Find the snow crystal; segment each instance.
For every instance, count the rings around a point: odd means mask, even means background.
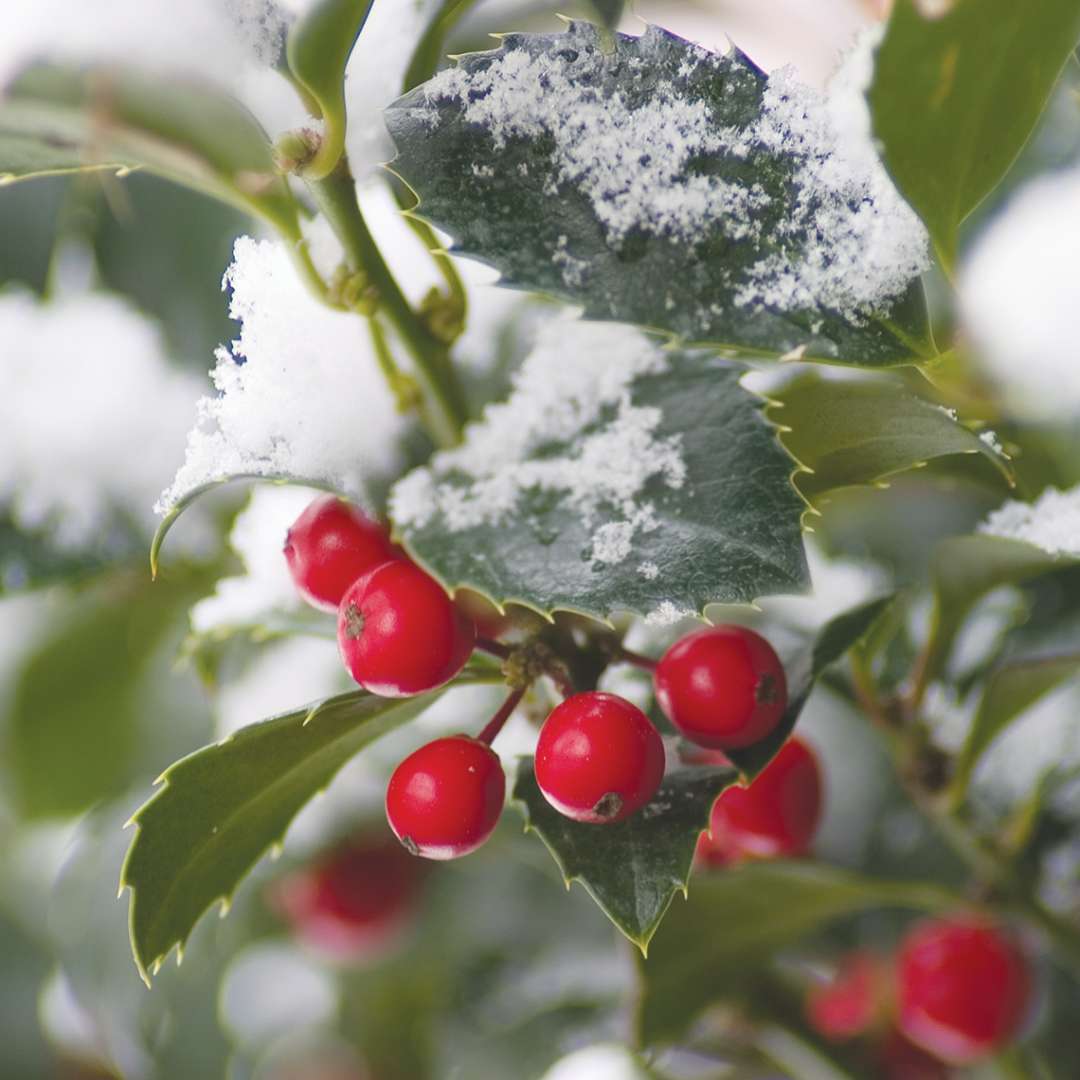
[[[681,620],[693,617],[697,613],[691,609],[681,609],[670,601],[664,601],[645,616],[644,621],[647,626],[654,627],[665,627],[673,625]]]
[[[1066,555],[1080,558],[1080,485],[1066,491],[1048,487],[1034,503],[1009,501],[989,515],[978,529],[980,533],[1028,542],[1053,555]]]
[[[198,387],[196,378],[169,367],[158,327],[120,298],[103,293],[63,294],[48,304],[20,291],[0,294],[0,368],[4,376],[3,421],[0,425],[0,503],[22,529],[47,528],[54,543],[71,550],[97,542],[123,519],[150,526],[147,510],[160,483],[180,451]]]
[[[426,85],[427,108],[416,113],[433,125],[439,121],[438,103],[457,102],[466,121],[486,129],[496,152],[513,139],[543,140],[552,144],[552,194],[562,186],[574,186],[588,198],[612,248],[619,249],[631,232],[639,231],[690,244],[718,233],[732,243],[746,242],[772,252],[753,265],[735,293],[737,302],[748,307],[829,308],[855,319],[865,317],[905,292],[912,278],[928,266],[927,234],[916,216],[900,198],[873,151],[868,130],[852,135],[850,123],[834,126],[834,116],[851,117],[850,98],[863,89],[848,71],[839,83],[836,109],[785,70],[772,75],[766,83],[760,116],[742,127],[723,125],[705,100],[694,100],[687,82],[702,65],[712,67],[734,92],[739,80],[725,59],[698,48],[673,76],[657,76],[646,98],[620,90],[605,92],[602,78],[607,61],[591,43],[592,30],[575,26],[568,30],[566,47],[533,55],[523,47],[505,49],[483,66],[447,69]],[[760,183],[726,179],[702,165],[711,161],[746,164],[759,174],[782,156],[794,171],[794,194],[780,215],[767,214],[773,199]],[[579,272],[561,244],[554,257],[570,286]],[[650,26],[641,40],[643,52],[656,45],[664,32]],[[573,48],[575,34],[583,39],[583,49]]]
[[[229,545],[244,565],[245,574],[219,579],[214,594],[198,602],[191,610],[191,624],[195,633],[207,633],[219,629],[256,624],[271,614],[299,610],[302,605],[282,552],[286,533],[295,520],[319,492],[300,487],[259,485],[253,489],[248,505],[235,519],[229,538]]]
[[[379,370],[365,320],[327,308],[312,297],[298,276],[283,242],[240,237],[223,283],[232,290],[230,314],[242,322],[240,337],[228,348],[219,348],[212,376],[217,393],[203,397],[198,404],[198,423],[189,436],[185,462],[155,508],[162,514],[198,486],[236,474],[264,476],[287,475],[325,484],[363,503],[370,502],[372,483],[399,469],[403,460],[399,442],[407,427]]]
[[[655,580],[659,575],[660,570],[657,564],[649,560],[638,565],[638,573],[646,580]]]
[[[655,433],[663,417],[659,408],[633,405],[630,389],[634,378],[666,370],[666,354],[641,333],[623,326],[556,319],[546,327],[515,378],[513,391],[507,403],[488,406],[481,421],[469,426],[463,446],[437,454],[429,467],[414,471],[394,488],[390,513],[399,526],[422,527],[438,514],[452,532],[506,520],[517,511],[520,498],[529,491],[555,492],[565,497],[565,506],[591,526],[602,517],[593,536],[592,559],[612,565],[629,556],[634,535],[657,527],[654,509],[637,501],[646,482],[658,476],[669,488],[679,488],[686,479],[678,436],[660,437]]]
[[[1000,216],[989,225],[961,266],[958,283],[962,313],[978,357],[991,379],[1001,387],[1007,406],[1034,419],[1067,419],[1080,413],[1080,167],[1031,180],[1009,201]]]

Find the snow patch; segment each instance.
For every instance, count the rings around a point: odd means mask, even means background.
[[[983,534],[1024,541],[1034,545],[1053,555],[1080,557],[1080,485],[1066,491],[1048,487],[1033,504],[1010,500],[993,512],[979,527],[978,532]]]

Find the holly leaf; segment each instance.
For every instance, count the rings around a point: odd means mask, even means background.
[[[346,108],[344,90],[345,72],[350,56],[372,6],[372,0],[318,0],[291,26],[286,43],[286,56],[290,71],[305,92],[305,97],[321,117],[324,125],[321,140],[313,159],[302,167],[305,177],[315,180],[325,177],[336,165],[344,150],[346,126]]]
[[[1000,181],[1027,141],[1080,34],[1080,8],[1074,0],[1033,0],[1020,6],[1011,0],[956,0],[943,15],[924,15],[914,0],[897,0],[876,57],[874,77],[869,93],[874,131],[881,144],[884,161],[901,191],[927,225],[945,267],[952,267],[960,224]]]
[[[440,696],[441,691],[400,700],[375,697],[364,691],[355,691],[243,728],[222,742],[201,749],[173,764],[161,777],[159,791],[132,816],[137,829],[122,870],[121,887],[131,891],[129,919],[131,942],[136,965],[147,982],[174,946],[180,951],[199,918],[217,900],[226,912],[235,889],[264,853],[282,843],[291,820],[316,793],[324,789],[343,765],[368,744],[419,715]]]
[[[497,451],[481,470],[470,464],[492,435],[487,421],[468,430],[462,450],[445,452],[398,484],[391,496],[391,517],[409,552],[449,588],[470,587],[501,604],[512,601],[543,613],[569,609],[603,619],[618,610],[664,618],[701,611],[709,601],[746,602],[764,594],[801,591],[809,584],[799,521],[805,506],[790,483],[792,464],[760,413],[760,401],[738,384],[744,369],[704,354],[656,351],[665,369],[637,375],[628,386],[627,406],[587,420],[579,431],[534,440],[515,461]],[[627,507],[623,491],[583,511],[570,490],[592,467],[583,460],[621,431],[639,418],[651,421],[649,447],[638,447],[624,464],[629,475],[652,456],[658,464]],[[560,470],[566,490],[543,483],[520,489],[512,506],[492,520],[485,508],[485,493],[533,470]],[[520,387],[505,408],[530,410],[528,387]],[[682,474],[664,469],[674,447]],[[639,348],[640,344],[620,339],[620,348]]]
[[[734,769],[681,765],[669,770],[651,803],[621,823],[600,826],[576,822],[562,815],[547,802],[535,780],[532,757],[520,760],[512,800],[524,817],[526,831],[536,833],[552,855],[568,887],[577,879],[617,928],[644,952],[677,891],[686,893],[698,837],[708,826],[710,810],[717,796],[738,777]]]
[[[41,64],[25,71],[6,88],[0,106],[0,175],[23,179],[49,172],[90,168],[144,168],[229,203],[266,220],[288,237],[300,240],[296,203],[285,180],[274,171],[268,139],[255,118],[239,103],[207,85],[159,79],[142,72],[117,67],[84,69]],[[28,140],[38,145],[44,170],[28,171]]]
[[[851,382],[826,379],[809,372],[771,393],[766,415],[780,430],[780,441],[808,472],[796,474],[796,486],[813,503],[827,491],[844,486],[876,484],[896,474],[922,465],[931,459],[958,454],[981,454],[1012,484],[1014,479],[1011,461],[993,444],[961,425],[952,413],[907,391],[899,382],[884,378]]]
[[[121,162],[107,161],[88,164],[71,146],[31,134],[25,134],[3,130],[3,116],[0,110],[0,185],[32,177],[91,171],[100,169],[118,171],[124,168]]]
[[[791,862],[768,862],[740,866],[702,877],[683,906],[676,908],[655,937],[647,958],[639,959],[641,979],[635,1019],[639,1044],[648,1046],[674,1041],[696,1018],[704,1007],[728,995],[739,995],[748,968],[762,964],[776,952],[834,920],[863,911],[887,908],[941,909],[959,903],[959,897],[932,884],[872,879],[818,864]]]
[[[973,774],[981,757],[995,740],[1009,727],[1012,722],[1040,699],[1066,681],[1080,673],[1080,654],[1027,659],[1001,665],[991,673],[986,681],[971,727],[956,759],[948,795],[954,808],[962,804]]]
[[[725,55],[711,53],[653,26],[638,39],[574,21],[563,34],[511,34],[495,52],[471,54],[387,108],[386,120],[399,152],[392,168],[420,195],[419,212],[456,239],[458,251],[495,265],[507,286],[547,292],[583,306],[586,317],[635,323],[696,343],[712,343],[758,356],[787,354],[871,366],[905,363],[933,355],[919,275],[925,263],[925,233],[871,156],[854,163],[842,155],[822,100],[780,75],[768,77],[735,48]]]
[[[727,751],[727,756],[746,779],[752,779],[765,768],[791,734],[817,680],[829,666],[841,659],[846,653],[868,635],[893,602],[894,596],[888,595],[872,599],[833,618],[820,629],[814,639],[793,656],[783,658],[788,688],[788,706],[776,728],[764,740],[743,749]]]

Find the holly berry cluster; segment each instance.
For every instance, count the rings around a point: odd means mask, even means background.
[[[949,1066],[970,1066],[998,1052],[1018,1036],[1031,1010],[1035,980],[1028,958],[1017,942],[1004,930],[978,915],[960,914],[948,918],[928,920],[914,926],[901,942],[894,959],[859,950],[846,956],[831,981],[812,988],[807,999],[807,1016],[813,1027],[830,1040],[869,1039],[884,1075],[891,1080],[936,1080],[950,1076]]]
[[[472,852],[487,840],[497,824],[505,799],[505,775],[491,744],[535,677],[550,674],[566,695],[542,723],[535,752],[535,778],[548,803],[574,821],[603,825],[625,820],[654,798],[665,772],[665,747],[657,728],[637,706],[617,695],[597,691],[575,692],[563,661],[548,650],[518,647],[478,635],[477,618],[393,544],[387,529],[340,499],[325,495],[308,506],[288,532],[283,552],[300,593],[317,608],[337,611],[339,652],[352,678],[369,692],[390,698],[420,694],[444,685],[461,671],[476,647],[501,657],[512,689],[502,707],[477,736],[462,734],[436,739],[412,753],[394,770],[386,794],[387,818],[396,836],[412,854],[447,860]],[[657,703],[676,729],[711,761],[759,742],[774,732],[788,706],[785,671],[769,642],[740,625],[699,629],[678,641],[656,662],[618,647],[611,655],[652,669]],[[729,789],[713,809],[711,833],[698,853],[705,862],[799,853],[808,845],[820,813],[821,787],[817,762],[805,744],[791,739],[749,789]]]

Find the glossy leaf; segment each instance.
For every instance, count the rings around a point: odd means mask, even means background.
[[[121,68],[82,69],[42,65],[28,69],[7,88],[0,106],[0,138],[31,138],[50,145],[73,165],[86,167],[117,166],[149,170],[233,204],[268,221],[288,237],[300,239],[296,203],[286,183],[274,170],[267,137],[253,116],[235,100],[206,85],[157,78],[142,72]],[[0,175],[9,169],[0,158]]]
[[[521,494],[515,512],[494,526],[483,523],[453,531],[440,511],[418,525],[405,524],[401,534],[410,552],[449,587],[470,587],[501,603],[513,601],[546,613],[564,608],[604,618],[616,611],[650,612],[671,609],[700,612],[709,601],[746,602],[764,594],[801,591],[808,582],[799,518],[806,507],[790,483],[792,463],[761,416],[759,400],[739,385],[742,369],[702,354],[670,353],[667,372],[640,376],[631,386],[632,404],[661,410],[656,439],[678,438],[687,477],[674,489],[658,474],[647,481],[636,502],[652,502],[658,526],[634,534],[629,555],[619,563],[598,563],[591,557],[597,529],[626,519],[622,508],[612,505],[589,522],[559,494],[534,489]],[[470,480],[452,467],[442,468],[437,457],[430,470],[440,489],[468,491]],[[534,452],[536,461],[570,451],[569,445],[546,443]]]
[[[812,863],[774,862],[747,865],[707,875],[696,881],[686,904],[676,906],[654,939],[648,957],[640,961],[641,979],[636,1021],[639,1041],[647,1046],[671,1042],[691,1024],[704,1007],[728,995],[739,996],[748,968],[766,961],[772,954],[835,920],[867,910],[896,907],[932,910],[953,905],[958,899],[945,890],[930,884],[878,880]]]
[[[950,790],[950,798],[954,806],[962,802],[972,776],[982,755],[1005,730],[1030,707],[1061,684],[1080,673],[1080,654],[1030,659],[1004,664],[992,672],[986,681],[971,727],[956,760]]]
[[[874,484],[903,471],[923,465],[930,459],[958,454],[981,454],[1012,483],[1012,466],[1007,457],[959,423],[949,412],[907,391],[900,383],[882,378],[871,381],[836,381],[811,373],[795,379],[771,395],[767,417],[781,429],[781,442],[810,472],[796,475],[796,485],[813,502],[829,490],[845,486]]]
[[[202,914],[217,900],[226,908],[238,885],[263,854],[282,842],[293,816],[363,747],[417,716],[438,698],[438,692],[407,699],[387,699],[356,691],[246,727],[220,743],[205,748],[175,763],[160,777],[161,788],[132,816],[137,829],[123,868],[121,887],[130,889],[130,935],[135,961],[145,980],[174,947],[181,948]]]
[[[852,648],[867,636],[892,604],[893,596],[882,596],[868,601],[835,617],[819,630],[814,639],[793,656],[783,658],[788,687],[788,706],[777,728],[763,741],[741,750],[729,751],[728,756],[746,778],[753,778],[768,764],[792,732],[815,683],[828,667],[839,660]]]
[[[581,883],[616,927],[644,951],[677,891],[686,892],[698,837],[707,826],[714,799],[738,777],[735,771],[727,768],[680,766],[669,770],[652,803],[623,822],[601,826],[575,822],[559,813],[547,801],[536,783],[531,757],[520,761],[512,799],[525,818],[527,831],[535,832],[552,854],[568,887],[575,880]]]
[[[666,331],[690,343],[713,343],[755,355],[782,355],[797,349],[804,356],[868,365],[897,364],[932,355],[922,290],[914,275],[885,301],[854,308],[820,299],[799,299],[796,289],[769,287],[766,301],[757,277],[778,250],[807,255],[792,273],[804,284],[812,279],[809,229],[794,219],[804,205],[796,196],[802,182],[794,154],[749,134],[750,148],[728,154],[718,151],[683,165],[667,195],[691,214],[705,177],[717,177],[734,199],[765,203],[768,209],[724,214],[703,211],[692,238],[634,223],[625,235],[603,221],[597,208],[612,209],[615,200],[597,201],[586,187],[587,162],[577,171],[559,160],[555,140],[540,122],[527,136],[503,131],[498,121],[466,119],[460,97],[451,96],[441,75],[388,107],[386,121],[400,153],[392,166],[420,196],[419,213],[454,237],[459,251],[495,265],[507,286],[547,292],[583,306],[587,317],[629,322]],[[709,53],[652,26],[639,38],[610,33],[586,23],[572,23],[565,34],[507,34],[499,51],[461,56],[455,73],[469,85],[506,58],[510,70],[535,58],[560,72],[542,83],[540,99],[560,80],[589,91],[588,108],[629,108],[625,131],[649,122],[650,107],[707,110],[713,130],[747,133],[761,117],[767,77],[735,48],[725,56]],[[612,146],[612,168],[628,147]],[[497,99],[484,88],[468,100]],[[764,232],[742,231],[748,217]],[[826,245],[840,233],[838,226],[827,230]]]
[[[350,56],[372,6],[372,0],[316,0],[293,25],[288,34],[286,52],[289,69],[319,109],[324,125],[321,141],[314,157],[301,169],[306,177],[315,181],[324,177],[336,166],[344,150],[346,127],[346,108],[344,90],[345,72]]]
[[[1065,63],[1080,36],[1080,7],[1075,0],[1032,0],[1020,5],[1011,0],[956,0],[940,18],[921,14],[916,0],[897,0],[876,60],[874,78],[869,94],[875,134],[881,143],[884,160],[897,185],[927,225],[946,268],[954,263],[959,225],[1004,176],[1034,129]]]

